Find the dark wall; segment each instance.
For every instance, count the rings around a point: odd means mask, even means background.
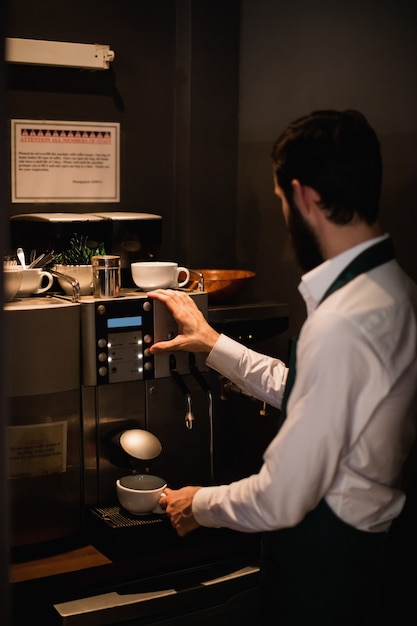
[[[8,488],[9,484],[8,473],[8,447],[6,433],[6,428],[8,421],[8,409],[5,397],[5,375],[8,365],[8,359],[4,349],[4,327],[5,315],[1,306],[0,311],[0,451],[0,492],[2,496],[3,503],[8,502],[9,493]],[[11,600],[9,565],[9,538],[10,524],[8,507],[3,505],[0,510],[0,610],[2,622],[9,624],[11,619],[10,598]],[[8,155],[6,136],[6,127],[5,122],[7,114],[5,104],[5,86],[4,55],[3,48],[0,53],[0,163],[6,163]],[[8,199],[8,178],[4,166],[0,171],[0,207],[6,206]],[[4,252],[7,228],[7,217],[4,212],[0,212],[0,251]],[[0,6],[0,38],[5,37],[5,6],[3,2]],[[3,302],[3,284],[1,280],[0,285],[0,297]]]
[[[175,223],[175,249],[181,258],[192,267],[235,267],[236,199],[236,188],[238,149],[238,91],[239,71],[240,0],[223,1],[197,0],[190,2],[179,0],[177,4],[177,76],[176,85],[174,165]]]
[[[256,271],[257,275],[252,287],[255,297],[279,298],[289,302],[292,331],[296,332],[305,315],[304,305],[297,291],[300,272],[293,258],[279,204],[273,193],[270,154],[272,144],[283,128],[294,118],[319,108],[358,108],[365,114],[380,138],[384,163],[384,181],[381,202],[381,218],[383,225],[393,236],[400,262],[417,281],[417,258],[415,217],[416,207],[414,190],[417,182],[417,3],[413,0],[351,0],[347,2],[295,0],[289,3],[275,0],[241,0],[241,54],[240,58],[238,215],[236,241],[238,263]]]
[[[155,206],[168,206],[172,201],[172,158],[175,49],[175,2],[163,0],[156,3],[120,1],[116,5],[107,1],[90,0],[86,2],[57,2],[50,0],[34,3],[23,0],[13,0],[10,4],[8,33],[12,36],[17,37],[86,43],[107,43],[115,52],[115,60],[108,71],[96,71],[21,65],[9,65],[10,82],[9,86],[10,116],[18,118],[107,121],[116,121],[121,123],[121,210],[135,210],[152,211]],[[42,210],[90,211],[90,206],[46,205]],[[12,205],[13,213],[28,210],[28,205]],[[118,205],[106,205],[106,209],[119,209]]]
[[[9,213],[66,211],[85,212],[98,209],[157,213],[163,217],[163,244],[160,258],[171,258],[193,266],[215,266],[219,262],[233,264],[233,248],[229,242],[234,233],[237,154],[237,101],[239,22],[239,2],[175,0],[120,0],[116,3],[105,0],[62,0],[42,0],[35,4],[29,0],[10,0],[7,36],[75,42],[108,44],[116,55],[109,71],[94,71],[9,64],[8,69],[9,118],[18,118],[121,122],[121,203],[95,205],[89,204],[12,204]]]

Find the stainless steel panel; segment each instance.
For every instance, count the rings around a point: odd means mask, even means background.
[[[191,375],[182,378],[190,393],[192,413],[194,417],[191,429],[187,428],[186,419],[187,405],[185,396],[172,378],[157,379],[147,382],[147,428],[160,439],[162,446],[161,455],[152,462],[152,472],[165,478],[172,489],[191,484],[206,485],[211,482],[211,429],[208,397]]]
[[[154,343],[172,338],[177,334],[178,330],[176,322],[164,304],[158,301],[154,301]],[[155,378],[161,378],[170,377],[169,353],[159,354],[155,356]],[[176,350],[175,354],[177,371],[182,375],[189,374],[190,370],[189,365],[189,353]],[[206,318],[208,313],[207,293],[194,293],[190,294]],[[197,367],[202,371],[209,370],[205,364],[206,354],[199,353],[195,355]]]
[[[15,547],[58,539],[79,531],[82,521],[81,496],[81,461],[80,400],[79,389],[51,394],[12,398],[10,402],[13,425],[9,427],[9,457],[11,528],[11,545]]]
[[[7,391],[10,408],[10,423],[8,429],[8,437],[12,546],[17,547],[61,538],[80,530],[82,518],[81,499],[81,464],[82,460],[81,439],[80,340],[80,306],[57,298],[23,298],[8,304],[5,308],[7,328]]]
[[[58,298],[28,298],[20,298],[4,306],[4,313],[6,328],[6,390],[8,397],[27,396],[52,393],[80,388],[80,306]]]
[[[118,478],[129,473],[128,468],[119,466],[112,462],[112,447],[110,443],[111,434],[131,428],[146,428],[146,408],[145,387],[143,383],[134,381],[94,387],[84,387],[82,391],[83,407],[84,470],[85,500],[86,505],[115,501],[116,497],[115,483]]]

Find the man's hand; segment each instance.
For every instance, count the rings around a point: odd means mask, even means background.
[[[165,495],[160,497],[159,504],[166,512],[174,528],[179,536],[184,536],[200,526],[195,519],[192,513],[192,503],[195,493],[202,487],[193,487],[189,486],[177,490],[165,489]]]
[[[160,301],[164,303],[173,316],[178,326],[178,332],[176,337],[171,340],[161,341],[154,344],[150,347],[150,351],[154,354],[166,351],[180,350],[192,352],[210,352],[218,339],[219,335],[208,323],[200,309],[198,308],[193,299],[184,292],[172,290],[164,290],[161,289],[146,293],[149,297]]]

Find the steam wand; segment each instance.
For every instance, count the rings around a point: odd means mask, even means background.
[[[195,363],[195,356],[192,352],[189,355],[189,365],[190,371],[202,388],[205,393],[207,394],[209,402],[209,413],[210,435],[210,470],[211,482],[215,481],[214,480],[214,457],[213,442],[214,438],[213,431],[213,400],[211,388],[202,374],[198,369]]]
[[[183,380],[181,376],[176,369],[176,361],[175,356],[171,354],[169,357],[170,371],[171,374],[185,396],[186,398],[186,409],[185,422],[187,429],[191,430],[193,426],[194,417],[192,412],[191,399],[191,395],[187,386]]]

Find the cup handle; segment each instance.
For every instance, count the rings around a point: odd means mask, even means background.
[[[152,512],[156,514],[166,514],[166,511],[158,503]],[[160,498],[163,496],[165,496],[165,493],[164,492],[160,494],[159,497]]]
[[[177,269],[177,277],[178,287],[183,287],[189,282],[190,278],[190,274],[189,269],[185,267],[179,266]],[[179,277],[181,273],[185,273],[186,277],[186,279],[180,282],[179,281]]]
[[[53,277],[49,272],[45,271],[41,271],[40,273],[39,271],[40,285],[41,285],[38,289],[34,291],[34,294],[38,294],[42,293],[46,291],[52,286],[54,278]],[[47,284],[46,285],[42,285],[43,281],[46,276],[47,280]]]

